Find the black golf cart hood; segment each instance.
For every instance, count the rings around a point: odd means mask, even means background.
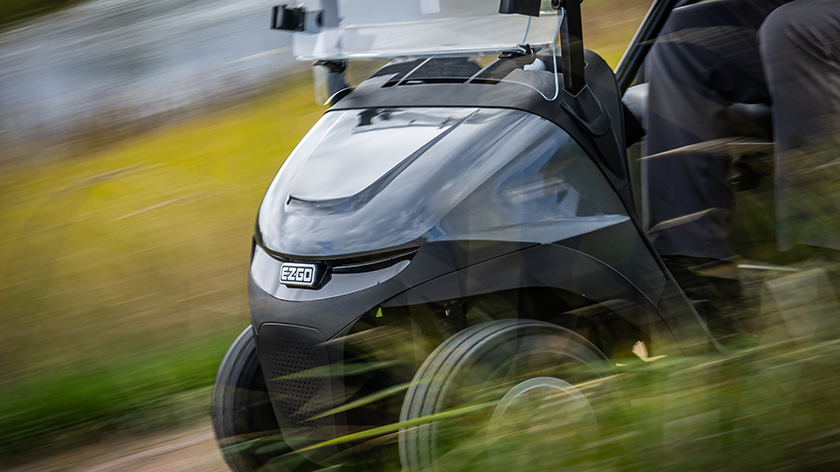
[[[627,221],[627,211],[601,171],[578,144],[561,128],[544,118],[519,110],[492,108],[470,108],[398,107],[331,110],[315,125],[283,165],[268,190],[258,215],[257,242],[268,251],[291,258],[326,259],[387,252],[428,241],[451,240],[486,240],[549,243]]]

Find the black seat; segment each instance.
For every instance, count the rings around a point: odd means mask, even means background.
[[[750,136],[766,141],[772,141],[772,131],[771,108],[768,103],[749,104],[743,103],[736,103],[726,108],[728,112],[725,117],[732,136]],[[631,87],[626,91],[622,99],[625,106],[632,116],[641,124],[647,104],[649,85],[645,83]]]
[[[735,130],[734,135],[758,136],[772,142],[772,122],[771,107],[769,103],[746,104],[747,103],[737,103],[728,107],[726,111],[730,112],[727,116],[731,129]]]

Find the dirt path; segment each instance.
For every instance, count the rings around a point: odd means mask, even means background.
[[[229,472],[217,448],[210,425],[205,424],[188,430],[147,436],[129,440],[104,441],[98,444],[85,447],[9,469],[0,467],[1,472],[171,472]]]

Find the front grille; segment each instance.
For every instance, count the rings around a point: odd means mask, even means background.
[[[332,390],[329,372],[329,356],[321,333],[316,329],[276,324],[265,324],[260,328],[258,338],[259,357],[272,403],[284,440],[293,447],[298,448],[335,437],[335,422],[333,416],[314,417],[332,408]]]

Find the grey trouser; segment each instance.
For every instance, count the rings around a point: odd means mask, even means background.
[[[674,10],[647,61],[650,92],[645,124],[647,128],[646,155],[652,155],[689,145],[729,137],[722,114],[731,103],[752,103],[772,101],[777,152],[777,203],[779,248],[786,249],[796,243],[840,248],[840,187],[840,167],[830,163],[837,158],[840,109],[840,0],[798,0],[785,4],[778,0],[714,0]],[[649,159],[646,163],[646,228],[667,227],[648,233],[660,254],[719,259],[729,257],[729,211],[733,197],[726,181],[730,161],[719,152],[696,151],[673,156]],[[681,224],[660,224],[676,220]]]

